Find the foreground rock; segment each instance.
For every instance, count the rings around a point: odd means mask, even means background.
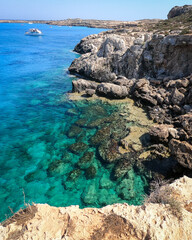
[[[179,199],[181,206],[182,217],[178,218],[174,213],[173,209],[170,209],[168,205],[160,204],[156,203],[156,204],[149,203],[142,206],[130,206],[126,204],[118,204],[110,205],[100,209],[89,208],[81,209],[77,206],[66,207],[60,208],[52,207],[46,204],[38,204],[33,207],[29,208],[23,212],[20,212],[12,218],[8,220],[2,225],[0,225],[0,235],[2,240],[11,239],[25,240],[32,239],[36,240],[59,239],[78,240],[82,239],[103,240],[115,239],[120,240],[129,240],[127,239],[138,240],[150,239],[157,240],[163,240],[167,239],[172,240],[179,240],[183,239],[187,240],[191,240],[192,218],[192,179],[184,177],[171,184],[170,186],[174,191],[176,195],[174,197]],[[93,199],[86,199],[87,201],[91,201]],[[87,191],[91,191],[91,189],[87,189]]]

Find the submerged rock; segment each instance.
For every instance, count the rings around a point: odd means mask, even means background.
[[[84,203],[84,204],[88,205],[92,205],[96,204],[97,200],[97,194],[95,182],[92,182],[91,184],[87,186],[81,196],[81,198]]]
[[[87,119],[83,118],[82,118],[78,120],[73,124],[75,124],[80,127],[85,127],[87,123]]]
[[[77,116],[79,114],[77,109],[76,108],[72,108],[66,111],[67,116],[68,115],[71,116]]]
[[[69,130],[67,134],[68,137],[71,138],[77,137],[82,131],[82,129],[77,126],[73,125],[72,125]]]
[[[100,191],[99,189],[98,200],[98,201],[101,206],[105,206],[109,204],[113,204],[119,202],[120,200],[117,194],[111,193],[109,190],[105,189],[101,189]]]
[[[105,127],[97,131],[95,135],[92,138],[91,136],[90,143],[91,145],[96,146],[100,145],[101,144],[105,141],[110,138],[110,132],[111,134],[110,127]]]
[[[86,168],[90,167],[91,164],[93,159],[94,153],[95,152],[86,152],[79,160],[77,164],[78,165],[80,169],[88,169]]]
[[[118,147],[118,142],[116,140],[112,139],[108,140],[110,141],[105,141],[103,144],[101,141],[101,144],[98,149],[99,154],[103,161],[107,163],[112,163],[119,159],[120,158],[120,154],[118,149],[119,145]]]
[[[115,166],[113,170],[112,175],[114,179],[118,179],[124,177],[132,167],[134,163],[134,159],[130,156],[128,159],[128,157],[124,159],[120,159]]]
[[[79,142],[69,145],[68,149],[73,153],[79,155],[83,153],[83,152],[87,150],[88,146],[88,145],[82,142]]]
[[[134,181],[131,179],[125,179],[117,186],[116,190],[120,197],[125,200],[130,200],[135,197],[134,185]]]
[[[103,174],[100,180],[100,182],[99,186],[102,190],[104,188],[109,189],[113,186],[113,182],[109,179],[109,175],[105,174]]]
[[[111,137],[117,141],[118,141],[123,138],[124,138],[129,134],[130,130],[127,126],[127,122],[128,122],[127,120],[119,119],[117,121],[113,121],[109,126],[111,130]]]
[[[70,168],[69,164],[66,163],[62,160],[57,160],[55,161],[50,163],[47,170],[47,174],[50,176],[64,175],[70,171],[70,169],[69,171]]]
[[[76,169],[72,170],[69,174],[69,175],[67,179],[69,181],[75,181],[79,178],[81,174],[81,170],[79,169]]]
[[[97,174],[97,170],[95,166],[93,165],[89,166],[85,171],[86,180],[87,179],[91,179],[95,178],[96,174]]]

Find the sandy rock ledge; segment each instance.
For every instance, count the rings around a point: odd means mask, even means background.
[[[172,214],[167,205],[159,204],[146,204],[142,206],[130,206],[126,204],[118,204],[110,205],[100,209],[90,208],[81,209],[77,206],[63,207],[58,208],[50,206],[46,204],[38,204],[24,213],[0,225],[0,239],[3,240],[19,239],[26,240],[57,240],[61,239],[70,240],[82,240],[86,239],[95,240],[107,239],[114,240],[118,239],[127,240],[144,240],[148,239],[157,240],[192,240],[192,179],[184,176],[173,183],[170,186],[176,194],[176,198],[181,202],[183,219],[179,219],[174,215]]]

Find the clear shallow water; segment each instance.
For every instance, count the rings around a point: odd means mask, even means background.
[[[71,80],[75,78],[67,74],[67,69],[74,58],[79,55],[71,51],[77,43],[85,36],[103,31],[100,29],[94,29],[79,27],[63,27],[33,24],[0,24],[0,60],[1,64],[0,73],[0,207],[0,220],[4,219],[6,215],[10,213],[9,207],[16,211],[23,206],[24,200],[23,191],[26,202],[45,203],[56,206],[66,206],[77,204],[81,207],[91,206],[98,207],[117,202],[127,202],[131,204],[140,204],[148,185],[146,174],[137,168],[130,166],[124,167],[124,176],[122,172],[123,168],[112,163],[110,164],[103,160],[107,154],[105,148],[110,146],[112,153],[115,145],[111,144],[111,139],[120,140],[118,121],[118,113],[120,106],[107,104],[100,101],[86,102],[88,101],[74,102],[68,100],[66,93],[71,90]],[[25,36],[24,32],[32,27],[36,27],[43,31],[44,35],[40,37]],[[123,119],[122,125],[127,124]],[[127,156],[128,160],[133,156]],[[122,169],[119,175],[118,169]],[[113,137],[112,133],[117,133]]]

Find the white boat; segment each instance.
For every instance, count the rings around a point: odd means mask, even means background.
[[[43,34],[42,33],[39,29],[33,28],[31,29],[29,29],[28,32],[25,33],[25,35],[35,36],[39,36]]]
[[[28,22],[28,24],[33,24],[33,22]]]

